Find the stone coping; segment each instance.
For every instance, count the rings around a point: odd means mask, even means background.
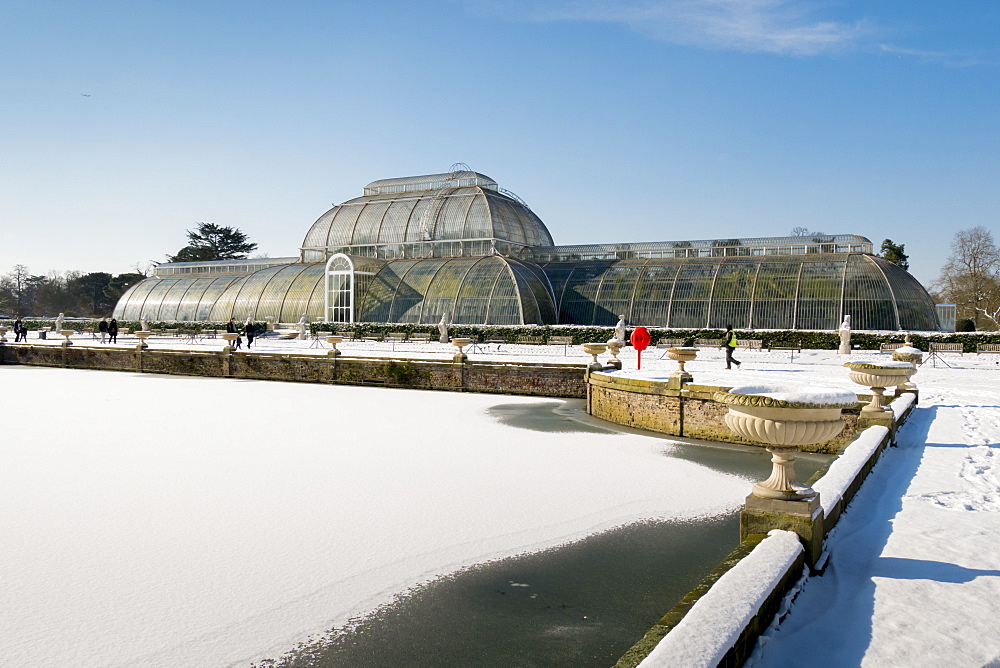
[[[765,394],[747,394],[729,391],[718,391],[712,396],[716,401],[730,405],[737,406],[798,409],[835,409],[852,408],[857,405],[856,395],[852,395],[853,399],[836,400],[832,399],[810,398],[806,395],[797,400],[788,400],[776,398]],[[777,393],[781,388],[774,388]],[[823,397],[822,393],[818,397]]]
[[[912,362],[901,361],[893,362],[887,361],[880,363],[872,363],[846,362],[842,365],[850,369],[860,370],[897,371],[913,368]]]

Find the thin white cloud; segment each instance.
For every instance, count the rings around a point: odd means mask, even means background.
[[[490,3],[505,14],[536,21],[589,21],[621,24],[639,33],[660,41],[723,50],[799,55],[814,55],[844,50],[855,45],[872,31],[865,21],[846,22],[837,20],[823,20],[816,17],[815,3],[806,3],[799,0],[552,0],[544,5],[507,0]]]
[[[914,49],[885,44],[880,44],[879,48],[884,53],[901,57],[913,58],[925,63],[935,63],[963,67],[969,67],[977,65],[981,62],[978,57],[971,55],[947,52]]]

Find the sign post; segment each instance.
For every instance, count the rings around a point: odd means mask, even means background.
[[[637,368],[641,371],[641,354],[648,346],[651,340],[650,335],[645,327],[639,326],[634,329],[631,335],[630,339],[632,346],[638,351],[638,364]]]

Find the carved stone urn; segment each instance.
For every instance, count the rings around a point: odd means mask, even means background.
[[[343,337],[333,335],[325,336],[325,340],[331,345],[331,350],[327,354],[331,357],[341,356],[342,352],[336,346],[343,341]]]
[[[592,355],[593,360],[588,367],[592,370],[599,370],[603,369],[603,365],[598,360],[598,355],[605,353],[609,345],[605,343],[585,343],[582,347],[586,353]]]
[[[689,383],[693,381],[692,375],[685,370],[685,363],[692,361],[697,357],[698,349],[693,347],[675,347],[666,349],[667,358],[678,362],[678,370],[669,375],[671,379],[676,379],[683,383]]]
[[[0,343],[6,343],[7,341],[6,337],[5,336],[8,328],[4,326],[0,326]]]
[[[152,331],[142,330],[134,332],[135,336],[139,339],[139,344],[138,342],[137,348],[142,349],[148,348],[148,344],[146,343],[146,339],[152,335]],[[222,334],[223,338],[225,338],[227,334]]]
[[[61,344],[64,346],[71,346],[72,344],[69,338],[77,332],[74,330],[62,329],[64,330],[59,330],[59,334],[65,337],[66,340]]]
[[[919,365],[923,363],[923,352],[914,347],[908,345],[892,351],[892,359],[895,361],[901,361],[913,363],[914,368],[913,375],[917,372]],[[897,386],[897,391],[916,391],[918,387],[907,378],[907,382],[901,385]]]
[[[617,356],[625,345],[625,340],[613,338],[607,341],[607,348],[612,357],[611,364],[621,369],[621,362]]]
[[[821,388],[790,391],[783,387],[749,386],[715,393],[714,399],[729,406],[724,419],[729,429],[745,439],[764,443],[772,456],[772,471],[770,477],[754,486],[753,496],[772,499],[791,500],[809,499],[817,495],[813,489],[797,482],[794,469],[794,460],[801,445],[821,443],[831,440],[843,430],[845,424],[841,417],[841,409],[855,406],[858,400],[853,393]]]
[[[458,348],[458,353],[455,354],[453,358],[455,362],[464,362],[467,360],[467,356],[462,349],[471,343],[471,338],[459,337],[454,337],[450,339],[452,345]]]
[[[848,362],[843,365],[849,369],[849,376],[852,381],[863,386],[870,387],[872,391],[872,399],[870,403],[861,409],[862,415],[873,416],[887,414],[891,414],[891,409],[886,408],[884,402],[884,390],[888,387],[896,387],[906,384],[911,376],[917,371],[911,362],[901,361],[879,363],[862,363]]]

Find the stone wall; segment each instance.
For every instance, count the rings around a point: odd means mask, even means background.
[[[638,379],[599,373],[588,374],[588,412],[595,417],[628,426],[675,436],[759,446],[761,444],[743,439],[726,427],[724,419],[729,407],[714,400],[714,392],[732,389],[727,387],[686,384],[674,389],[667,381]],[[826,443],[803,446],[802,451],[835,454],[853,439],[858,427],[859,408],[842,411],[842,416],[846,424],[844,429],[838,437]]]
[[[81,345],[63,346],[18,344],[10,345],[0,344],[0,362],[31,365],[267,380],[377,386],[574,398],[586,397],[585,368],[582,364],[468,361],[458,364],[451,360],[419,360],[395,358],[304,355],[250,352],[200,351],[96,347]]]
[[[761,541],[765,533],[773,529],[789,529],[798,534],[805,550],[802,559],[797,559],[792,568],[771,574],[774,584],[760,607],[740,620],[742,631],[720,661],[700,664],[735,668],[742,665],[750,655],[760,634],[768,628],[782,601],[798,584],[801,576],[814,571],[817,546],[801,533],[801,527],[787,526],[792,517],[760,514],[749,527],[746,516],[753,496],[747,498],[747,506],[741,514],[741,544],[717,568],[676,605],[627,652],[623,655],[614,668],[636,668],[702,599],[722,576],[750,554]],[[834,486],[839,489],[834,511],[827,517],[820,506],[809,523],[821,550],[824,538],[835,526],[842,511],[853,498],[885,449],[892,443],[895,432],[911,414],[916,403],[916,395],[909,396],[905,393],[893,403],[894,414],[887,424],[870,426],[870,421],[854,419],[856,430],[851,442],[846,444],[839,456],[814,477],[817,489],[828,475],[838,479]],[[846,463],[847,476],[833,475],[831,471],[837,461]],[[705,647],[717,644],[720,638],[706,634]],[[664,665],[686,665],[673,663]]]

